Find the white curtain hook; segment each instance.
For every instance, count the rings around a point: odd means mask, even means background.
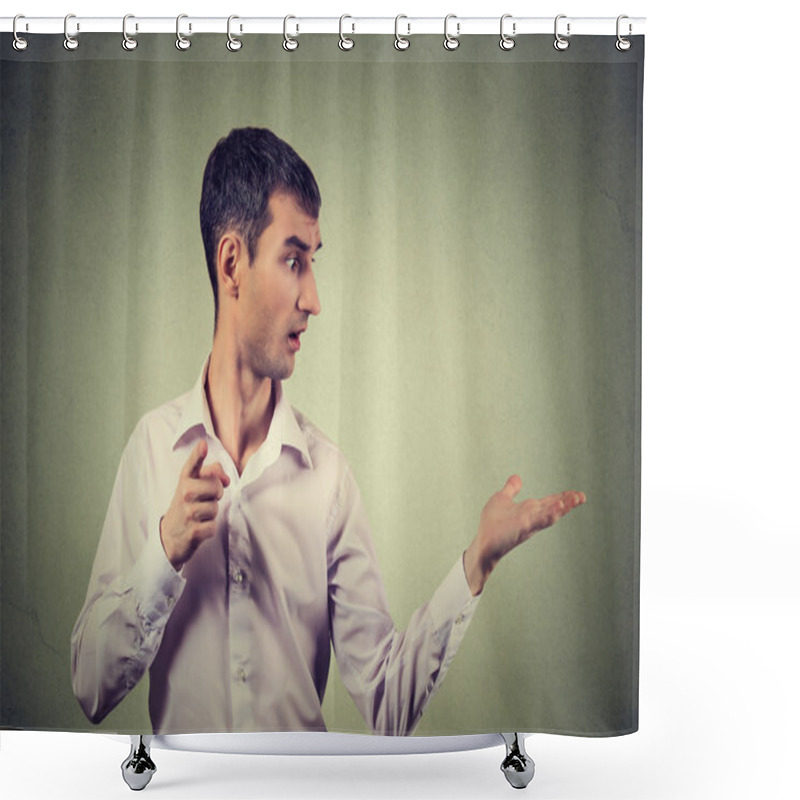
[[[236,52],[242,48],[243,44],[241,40],[233,36],[231,29],[231,24],[233,20],[239,19],[239,17],[235,15],[231,15],[228,19],[227,26],[227,34],[228,40],[226,44],[228,50],[232,52]]]
[[[122,24],[122,35],[123,37],[121,45],[126,51],[133,51],[138,45],[138,41],[127,33],[127,23],[129,19],[135,19],[134,15],[128,14],[124,16]]]
[[[63,47],[69,51],[75,50],[79,45],[78,39],[70,35],[68,29],[69,20],[77,18],[75,14],[66,14],[64,22],[64,38]],[[79,24],[77,24],[76,31],[79,31]]]
[[[407,19],[406,15],[402,14],[395,17],[395,38],[394,47],[399,51],[404,51],[410,47],[410,39],[400,36],[399,31],[399,23],[401,19]],[[408,25],[408,34],[410,34],[410,25]]]
[[[28,42],[24,37],[19,36],[17,28],[18,20],[25,19],[25,15],[17,14],[13,20],[13,46],[16,51],[24,51],[28,46]],[[26,25],[26,31],[27,29],[27,23]]]
[[[291,52],[295,51],[298,47],[299,43],[297,39],[292,37],[288,34],[288,24],[289,20],[294,20],[297,18],[291,15],[287,15],[284,19],[283,34],[284,36],[283,47],[286,51]],[[295,26],[298,33],[299,33],[299,26]]]
[[[188,18],[188,14],[179,14],[176,19],[176,48],[182,51],[187,50],[191,45],[191,40],[186,37],[181,33],[180,26],[181,20]],[[188,27],[191,33],[191,23]]]
[[[558,28],[559,20],[568,18],[563,13],[556,16],[554,24],[554,33],[555,37],[554,44],[555,49],[562,51],[566,50],[569,46],[569,40],[560,34]],[[570,32],[570,23],[567,23],[567,36]]]
[[[515,45],[515,40],[513,37],[516,33],[516,24],[512,21],[512,34],[510,35],[506,34],[504,29],[505,27],[505,21],[512,18],[512,14],[503,14],[500,20],[500,40],[499,45],[502,50],[507,51],[512,49]]]
[[[456,34],[454,35],[450,34],[448,30],[448,24],[451,19],[457,19],[456,14],[449,14],[445,17],[444,24],[444,37],[443,46],[449,51],[455,50],[460,46],[460,41],[458,37],[460,34],[460,23],[456,21]]]
[[[353,39],[345,36],[343,30],[343,24],[346,19],[353,19],[349,14],[345,14],[340,17],[339,24],[339,41],[338,45],[342,51],[348,51],[352,49],[355,43]],[[355,23],[353,23],[351,32],[355,32]]]
[[[626,15],[620,15],[617,19],[616,30],[617,40],[615,45],[618,50],[622,52],[629,50],[631,46],[631,41],[621,35],[621,21],[630,18]],[[628,29],[629,36],[633,28],[629,22]]]

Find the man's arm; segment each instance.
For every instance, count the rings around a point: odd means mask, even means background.
[[[481,593],[488,578],[502,557],[539,531],[551,526],[574,508],[586,502],[586,497],[582,492],[568,491],[537,499],[529,499],[522,502],[513,501],[523,485],[518,475],[512,475],[502,490],[492,495],[482,511],[477,535],[464,553],[464,566],[467,582],[474,597]]]
[[[522,484],[518,477],[510,479],[502,491],[492,496],[484,508],[476,538],[462,557],[457,561],[430,600],[415,611],[404,632],[396,629],[390,615],[366,518],[355,481],[347,471],[336,504],[339,511],[329,544],[329,601],[332,639],[343,682],[373,732],[386,735],[408,735],[416,728],[424,710],[442,682],[464,636],[486,580],[502,556],[541,529],[552,524],[586,498],[577,491],[536,500],[513,502]]]
[[[158,651],[168,619],[186,583],[177,570],[215,529],[217,497],[228,480],[218,464],[202,467],[208,449],[205,440],[198,443],[181,471],[171,505],[159,523],[148,514],[148,503],[153,504],[143,485],[147,459],[138,451],[134,436],[123,454],[96,554],[86,599],[72,634],[72,680],[74,693],[89,720],[98,724],[132,690],[152,663]],[[173,563],[167,553],[167,543],[172,546]]]

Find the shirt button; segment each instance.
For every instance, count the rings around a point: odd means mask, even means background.
[[[463,614],[459,614],[454,622],[458,625],[460,625],[464,622],[464,618]]]
[[[244,668],[240,667],[236,673],[236,679],[242,683],[246,682],[247,674]]]
[[[244,574],[241,569],[237,568],[233,574],[233,579],[235,583],[241,585],[244,580]]]
[[[172,608],[175,604],[175,598],[172,596],[168,596],[167,599],[167,604],[169,608]]]

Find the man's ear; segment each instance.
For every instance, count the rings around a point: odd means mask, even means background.
[[[219,239],[217,254],[217,275],[218,289],[220,293],[236,298],[239,290],[241,271],[246,266],[247,255],[244,244],[238,234],[231,232],[227,232]]]

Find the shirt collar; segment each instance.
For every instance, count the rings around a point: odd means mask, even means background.
[[[283,391],[282,382],[274,380],[273,387],[276,393],[275,409],[267,438],[259,449],[274,450],[274,458],[268,458],[270,462],[276,459],[283,447],[294,448],[300,455],[304,466],[311,468],[313,464],[309,453],[307,439],[299,424],[296,416]],[[193,430],[203,430],[206,436],[216,438],[205,389],[210,355],[205,361],[198,379],[192,389],[188,392],[175,433],[173,449]]]

